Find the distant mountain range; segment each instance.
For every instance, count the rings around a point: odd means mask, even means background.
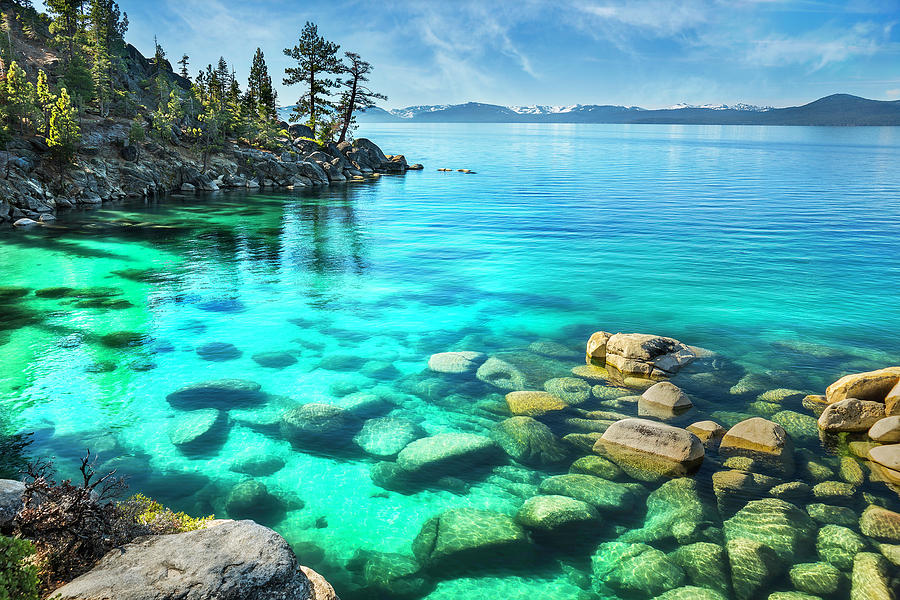
[[[722,104],[698,105],[678,104],[668,108],[650,110],[632,106],[593,105],[551,106],[503,106],[471,102],[467,104],[414,106],[387,111],[379,108],[373,108],[357,115],[357,121],[365,123],[474,123],[478,122],[499,123],[589,123],[758,125],[891,126],[900,125],[900,101],[876,101],[845,94],[835,94],[801,106],[784,108],[761,107],[747,104],[726,105]],[[292,107],[280,109],[285,117]]]

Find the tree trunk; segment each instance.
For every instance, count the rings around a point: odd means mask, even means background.
[[[341,132],[338,143],[344,142],[347,134],[352,117],[355,104],[355,100],[357,92],[358,76],[354,73],[354,77],[349,100],[345,113]]]
[[[309,100],[310,120],[310,124],[313,134],[313,138],[316,139],[316,129],[315,106],[315,71],[312,67],[310,70],[310,96]]]

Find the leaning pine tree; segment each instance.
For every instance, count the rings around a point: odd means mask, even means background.
[[[284,54],[297,61],[297,66],[284,69],[286,75],[283,81],[285,85],[303,84],[308,91],[300,98],[290,117],[291,122],[302,121],[305,117],[312,131],[317,134],[317,123],[323,114],[334,107],[329,97],[332,90],[337,86],[337,82],[328,76],[343,72],[343,66],[337,56],[339,45],[326,40],[318,34],[317,26],[310,22],[306,22],[296,46],[284,50]]]
[[[62,88],[51,113],[49,134],[47,138],[47,143],[53,153],[60,162],[69,162],[73,157],[81,137],[77,114],[77,110],[73,107],[66,88]]]
[[[387,100],[387,96],[374,92],[363,84],[369,81],[367,76],[372,70],[371,64],[361,59],[359,54],[351,52],[345,52],[348,63],[345,67],[346,78],[338,82],[346,88],[340,104],[341,120],[341,129],[338,142],[344,142],[350,129],[354,124],[354,111],[363,111],[374,106],[376,100]]]

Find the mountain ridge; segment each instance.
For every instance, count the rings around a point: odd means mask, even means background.
[[[833,94],[799,106],[777,108],[744,104],[727,105],[723,104],[694,105],[680,104],[661,109],[646,109],[636,106],[584,105],[551,106],[547,105],[505,106],[474,102],[452,105],[423,105],[387,110],[375,107],[357,115],[360,123],[575,123],[640,124],[781,125],[836,126],[900,126],[900,101],[873,100],[847,94]],[[291,107],[279,109],[286,114]]]

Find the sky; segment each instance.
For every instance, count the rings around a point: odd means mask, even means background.
[[[773,106],[799,105],[833,93],[847,93],[880,100],[900,100],[900,0],[606,0],[383,0],[378,2],[358,0],[118,0],[131,22],[126,38],[147,56],[152,55],[154,34],[173,61],[188,53],[192,74],[224,55],[244,83],[255,48],[263,49],[282,105],[293,104],[301,91],[282,85],[283,69],[291,63],[282,50],[294,44],[306,20],[314,21],[323,36],[341,45],[341,51],[356,51],[375,66],[370,87],[389,96],[380,106],[390,108],[424,104],[451,104],[471,101],[505,105],[609,104],[658,108],[680,103],[744,103]]]

